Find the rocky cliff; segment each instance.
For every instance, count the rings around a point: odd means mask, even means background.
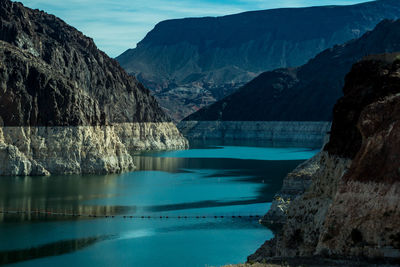
[[[367,55],[400,51],[400,20],[392,21],[386,20],[378,24],[375,29],[359,38],[342,45],[337,45],[320,53],[306,64],[297,68],[280,69],[263,73],[231,95],[209,106],[202,109],[186,118],[185,121],[213,121],[217,120],[228,121],[332,121],[332,108],[337,100],[343,95],[342,90],[345,76],[350,70],[352,65]]]
[[[4,0],[0,4],[0,158],[0,175],[40,175],[52,173],[104,173],[125,171],[133,168],[132,154],[133,150],[180,148],[186,147],[187,143],[147,90],[134,78],[128,75],[115,60],[111,59],[104,53],[97,49],[93,41],[58,18],[41,11],[25,8],[22,4]]]
[[[384,56],[369,57],[369,59],[356,64],[347,77],[343,91],[345,95],[335,104],[331,136],[329,142],[314,160],[319,165],[315,171],[310,173],[311,185],[304,193],[293,200],[287,207],[287,218],[282,230],[273,241],[268,241],[253,255],[249,257],[249,261],[261,261],[268,258],[318,257],[339,258],[353,258],[373,260],[380,262],[391,261],[399,263],[400,255],[399,234],[400,224],[400,180],[398,151],[400,127],[400,112],[399,108],[400,94],[400,65],[399,54],[389,57],[395,62],[387,62],[388,57]]]
[[[117,59],[128,72],[136,75],[147,86],[154,91],[161,104],[176,119],[181,119],[200,108],[220,99],[264,71],[285,67],[292,67],[302,65],[322,50],[358,37],[372,29],[383,19],[399,19],[400,2],[396,0],[379,0],[351,6],[336,6],[301,8],[289,8],[249,12],[221,17],[192,18],[164,21],[158,24],[134,49],[130,49],[121,55]]]

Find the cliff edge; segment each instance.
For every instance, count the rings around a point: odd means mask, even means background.
[[[0,163],[0,175],[36,175],[86,173],[115,173],[133,169],[132,152],[147,149],[165,149],[186,148],[187,142],[160,108],[157,102],[141,84],[122,69],[117,62],[98,49],[92,40],[58,18],[41,11],[29,9],[19,3],[3,0],[0,3]]]
[[[398,54],[393,54],[389,57],[383,55],[367,57],[368,59],[355,64],[346,78],[343,97],[337,102],[334,109],[331,135],[328,143],[315,159],[319,166],[310,174],[311,184],[305,192],[293,200],[287,207],[287,218],[282,229],[273,240],[267,242],[254,254],[248,257],[249,262],[261,262],[267,260],[302,258],[364,259],[370,261],[399,263],[400,255],[400,173],[398,169],[400,162],[398,155],[400,135],[400,62]]]

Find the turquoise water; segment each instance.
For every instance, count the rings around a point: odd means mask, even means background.
[[[313,156],[317,151],[311,149],[297,148],[276,148],[254,147],[240,146],[240,153],[238,153],[238,146],[216,146],[208,149],[195,149],[176,151],[165,152],[155,153],[154,155],[159,157],[176,158],[220,158],[241,159],[264,160],[300,160],[309,158]]]
[[[183,151],[145,153],[136,157],[137,171],[120,175],[96,176],[6,177],[0,178],[0,210],[28,211],[28,214],[0,214],[0,263],[11,263],[15,266],[203,266],[215,266],[246,261],[246,257],[253,252],[267,239],[273,236],[270,230],[258,224],[256,217],[247,217],[265,214],[274,193],[280,188],[283,177],[300,163],[315,154],[316,150],[304,148],[279,148],[240,146],[202,146]],[[93,217],[84,216],[78,217],[29,213],[38,210],[69,214],[97,215]]]

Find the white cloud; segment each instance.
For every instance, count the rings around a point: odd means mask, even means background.
[[[282,7],[295,7],[316,5],[339,4],[350,4],[360,2],[365,2],[365,0],[283,0],[279,1],[273,0],[198,0],[121,0],[117,1],[113,0],[20,0],[28,7],[41,9],[53,14],[61,18],[87,35],[94,39],[98,47],[113,57],[117,56],[129,48],[133,48],[157,23],[163,20],[175,18],[206,16],[215,16],[232,14],[250,10],[255,10]]]

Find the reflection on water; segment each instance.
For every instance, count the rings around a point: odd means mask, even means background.
[[[164,157],[165,158],[158,157],[154,157],[150,154],[147,156],[138,156],[134,158],[134,163],[136,167],[136,170],[146,171],[147,170],[156,170],[174,173],[178,172],[182,172],[181,167],[184,166],[188,166],[192,165],[187,161],[191,159],[170,158]]]
[[[269,202],[281,185],[281,179],[292,169],[302,161],[297,160],[277,161],[242,160],[237,159],[158,158],[147,155],[135,159],[139,171],[127,174],[104,176],[72,176],[26,177],[22,178],[8,177],[0,178],[0,210],[29,211],[14,218],[22,220],[53,219],[35,215],[28,212],[39,210],[72,214],[123,215],[132,215],[141,213],[239,205]],[[0,220],[5,220],[4,214],[0,214]],[[64,220],[73,218],[57,218]]]
[[[110,198],[114,197],[118,194],[118,190],[116,180],[120,177],[116,175],[100,176],[76,176],[27,177],[3,177],[0,180],[0,210],[28,211],[28,213],[19,215],[19,219],[26,220],[37,219],[38,216],[29,212],[39,210],[54,211],[66,213],[89,214],[122,214],[135,212],[136,206],[125,206],[115,205],[111,206],[105,205],[86,205],[85,201],[96,199]],[[0,214],[0,220],[4,220],[4,214]]]
[[[226,263],[241,262],[273,233],[259,225],[256,219],[244,218],[238,220],[237,215],[264,214],[274,194],[280,187],[284,176],[302,161],[314,154],[315,150],[299,148],[283,149],[236,147],[205,147],[182,152],[148,153],[134,157],[138,171],[119,175],[97,176],[63,176],[15,178],[7,177],[0,179],[0,210],[29,211],[22,214],[0,214],[0,263],[16,262],[20,266],[122,266],[203,266],[207,264],[218,266]],[[28,213],[35,210],[102,215],[121,215],[113,218],[89,218]],[[124,219],[122,215],[169,216],[169,219]],[[177,219],[178,215],[206,215],[211,217],[199,218]],[[235,156],[223,157],[224,153]],[[235,220],[227,215],[236,215]],[[215,215],[226,215],[222,219]]]

